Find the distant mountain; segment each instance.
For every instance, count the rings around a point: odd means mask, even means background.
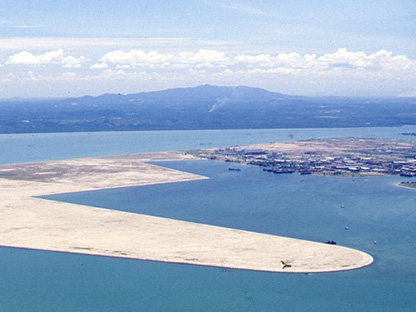
[[[224,87],[209,85],[200,86],[188,88],[178,88],[168,89],[160,91],[146,92],[125,95],[119,94],[106,94],[96,97],[88,96],[77,98],[68,99],[65,101],[73,101],[79,103],[90,103],[95,102],[116,104],[116,103],[148,101],[179,102],[213,102],[224,99],[232,101],[267,101],[283,99],[289,99],[290,96],[283,94],[271,92],[263,89],[243,86],[231,87]]]
[[[116,106],[120,109],[125,109],[128,107],[134,107],[158,109],[173,109],[182,110],[182,109],[212,112],[219,109],[229,108],[238,109],[254,109],[265,108],[273,103],[284,100],[288,101],[300,98],[278,93],[274,93],[260,88],[255,88],[243,86],[233,87],[224,87],[208,85],[204,85],[190,88],[177,88],[158,91],[124,95],[120,94],[105,94],[97,97],[87,96],[79,98],[71,98],[60,102],[59,105],[64,106],[71,107],[80,105],[82,107],[98,107],[112,109]]]
[[[231,87],[224,87],[209,85],[200,86],[189,88],[179,88],[163,90],[164,91],[148,92],[128,95],[128,97],[132,97],[144,99],[170,100],[175,99],[189,101],[195,101],[199,100],[204,101],[210,101],[224,98],[228,98],[232,100],[247,100],[251,101],[256,100],[261,100],[265,101],[273,99],[277,97],[287,97],[286,95],[270,92],[263,89],[243,86]]]
[[[416,99],[367,99],[330,97],[322,98],[294,96],[270,92],[264,89],[241,86],[237,87],[223,87],[207,85],[190,88],[179,88],[133,94],[105,94],[97,97],[87,96],[76,98],[61,99],[0,101],[0,133],[49,132],[99,131],[215,129],[272,128],[306,128],[396,126],[416,124]]]

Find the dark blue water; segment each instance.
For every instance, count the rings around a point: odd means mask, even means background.
[[[406,307],[410,309],[416,307],[416,297],[409,294],[416,291],[416,221],[415,190],[396,187],[401,177],[361,178],[343,178],[297,175],[299,174],[279,175],[264,172],[257,167],[241,166],[241,172],[229,171],[227,164],[210,161],[187,161],[183,162],[162,162],[157,164],[172,168],[205,175],[211,179],[187,182],[48,196],[47,198],[81,204],[222,226],[318,241],[336,240],[339,244],[365,251],[373,255],[376,261],[372,266],[355,271],[337,273],[293,276],[284,275],[201,268],[193,268],[203,281],[207,275],[217,276],[217,280],[204,282],[206,291],[216,300],[219,282],[234,283],[235,291],[241,294],[249,292],[252,299],[255,293],[261,299],[252,307],[262,311],[285,309],[300,311],[309,307],[321,311],[330,311],[335,308],[339,311],[400,311]],[[280,303],[283,298],[293,298],[297,295],[308,300]],[[194,286],[187,290],[189,297],[197,296],[201,290]],[[226,296],[224,304],[236,304],[231,297]],[[218,309],[203,304],[204,311],[215,311]],[[252,277],[247,285],[240,281],[248,276]],[[318,293],[325,290],[322,299]]]
[[[255,167],[243,166],[241,172],[229,171],[226,164],[208,161],[160,162],[159,165],[209,176],[209,180],[127,188],[54,196],[48,198],[147,214],[319,241],[334,240],[340,244],[368,252],[375,257],[375,263],[369,267],[353,271],[324,274],[278,274],[121,259],[8,248],[0,248],[0,311],[416,311],[416,210],[415,201],[416,191],[395,186],[402,179],[398,177],[364,178],[339,178],[293,175],[277,175],[264,172]],[[242,142],[248,138],[244,130],[239,137]],[[200,144],[190,139],[182,145]],[[397,136],[397,128],[389,133],[384,135]],[[54,158],[53,154],[39,156]],[[67,148],[71,155],[75,152]]]

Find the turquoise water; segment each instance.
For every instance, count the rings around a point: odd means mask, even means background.
[[[340,244],[368,252],[375,257],[375,263],[369,267],[353,271],[323,274],[279,274],[141,261],[8,248],[0,248],[0,311],[416,311],[416,212],[415,201],[416,191],[395,186],[401,177],[363,178],[337,178],[294,175],[275,175],[250,166],[242,166],[240,172],[230,172],[226,164],[208,161],[159,162],[158,164],[168,167],[209,176],[207,180],[59,195],[48,198],[134,212],[319,241],[334,240]],[[79,146],[76,134],[58,135],[47,135],[44,142],[40,134],[34,144],[48,147],[49,151],[37,152],[38,160],[59,158],[71,155],[76,157],[101,152],[111,154],[111,143],[103,146],[98,142],[117,140],[113,154],[122,154],[127,150],[132,152],[177,149],[172,146],[159,146],[154,142],[156,134],[130,133],[103,133],[87,140],[88,134],[79,134]],[[268,142],[272,136],[285,140],[290,139],[286,130],[259,132],[242,130],[235,132],[231,131],[210,132],[165,132],[159,137],[165,144],[170,136],[185,135],[177,146],[198,147],[203,139],[225,144],[234,139],[242,144],[247,140]],[[347,133],[342,129],[318,130],[295,130],[295,139],[312,135],[319,137],[360,135],[382,137],[398,137],[403,128],[383,128],[379,129],[355,129]],[[27,161],[32,157],[24,153],[29,137],[15,139],[2,137],[3,141],[22,155],[13,162]],[[64,149],[54,154],[55,147],[48,146],[54,139]],[[0,161],[7,162],[8,156],[0,155]]]
[[[403,132],[416,132],[416,126],[406,126],[393,128],[350,128],[344,129],[340,128],[322,129],[260,129],[226,130],[176,131],[150,131],[128,132],[102,132],[68,133],[24,134],[0,134],[0,164],[11,163],[29,162],[70,158],[100,156],[135,153],[217,147],[248,144],[289,141],[316,138],[359,136],[410,139],[414,137],[399,135]]]

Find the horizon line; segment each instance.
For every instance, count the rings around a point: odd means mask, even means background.
[[[66,96],[46,97],[42,96],[38,97],[0,97],[0,101],[28,101],[51,100],[62,100],[74,98],[92,97],[95,98],[102,96],[109,95],[119,95],[121,96],[136,95],[144,93],[161,92],[178,89],[193,89],[203,87],[233,88],[245,88],[258,89],[266,91],[271,93],[294,97],[309,98],[313,98],[317,99],[322,98],[354,99],[416,99],[416,96],[351,96],[323,95],[304,95],[290,94],[271,91],[267,89],[259,87],[255,87],[246,85],[235,85],[233,86],[219,85],[207,84],[185,87],[174,87],[155,90],[142,91],[135,93],[104,93],[97,95],[86,94],[78,96],[72,96],[64,97]]]

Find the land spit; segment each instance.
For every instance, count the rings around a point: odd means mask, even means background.
[[[0,165],[0,246],[34,249],[146,260],[275,272],[327,272],[354,269],[369,265],[374,259],[368,254],[353,249],[321,243],[176,220],[60,202],[37,198],[38,196],[72,192],[89,191],[113,188],[206,179],[205,177],[145,163],[146,161],[177,160],[189,159],[193,156],[177,152],[160,153],[76,159],[32,163]]]

